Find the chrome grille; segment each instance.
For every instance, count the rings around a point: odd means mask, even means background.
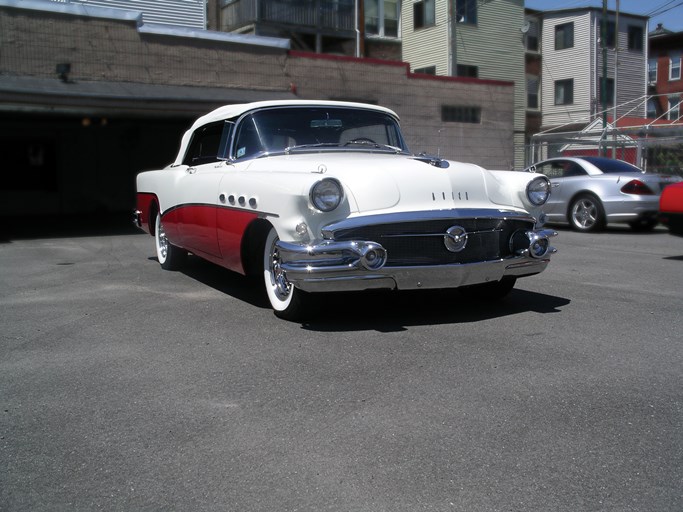
[[[389,223],[341,228],[333,232],[333,239],[337,241],[364,240],[377,242],[387,250],[388,258],[386,266],[422,266],[478,262],[501,259],[512,255],[509,242],[514,231],[533,229],[533,223],[521,219],[481,218],[467,219],[457,218],[422,221]],[[459,252],[449,252],[444,243],[444,237],[448,229],[455,225],[462,226],[469,233],[466,248]]]

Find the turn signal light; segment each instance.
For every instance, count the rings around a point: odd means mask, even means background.
[[[638,179],[633,179],[624,185],[621,189],[621,193],[640,195],[654,195],[654,193],[645,183]]]

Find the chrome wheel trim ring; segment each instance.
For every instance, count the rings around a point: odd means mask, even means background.
[[[168,245],[169,245],[167,236],[166,236],[164,228],[159,216],[157,219],[156,233],[157,247],[157,253],[159,260],[163,263],[167,259],[168,253]]]
[[[572,209],[572,222],[579,227],[587,229],[592,227],[597,221],[597,208],[594,202],[587,199],[582,199],[575,203]]]
[[[275,245],[278,239],[275,239],[270,250],[269,271],[274,292],[276,297],[284,303],[290,295],[292,290],[292,286],[287,279],[285,273],[281,267],[279,253]]]

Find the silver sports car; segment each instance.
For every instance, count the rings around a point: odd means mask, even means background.
[[[576,230],[585,232],[601,230],[607,223],[616,222],[627,223],[635,230],[645,231],[653,229],[658,223],[657,218],[661,191],[667,185],[680,180],[676,177],[645,173],[639,168],[624,161],[601,157],[569,157],[544,160],[529,167],[526,171],[542,173],[551,180],[551,197],[543,208],[549,222],[567,222]]]

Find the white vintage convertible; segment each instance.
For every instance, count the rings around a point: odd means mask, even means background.
[[[324,101],[272,101],[222,107],[198,119],[184,135],[176,161],[163,169],[138,174],[135,224],[155,237],[157,258],[163,269],[179,268],[188,252],[241,274],[262,276],[269,302],[279,317],[299,320],[306,312],[311,293],[373,289],[466,288],[479,295],[497,298],[509,293],[518,277],[542,273],[554,251],[548,240],[557,232],[542,229],[541,206],[549,199],[549,180],[540,174],[485,170],[479,166],[410,154],[403,139],[397,115],[388,109],[365,104]]]

